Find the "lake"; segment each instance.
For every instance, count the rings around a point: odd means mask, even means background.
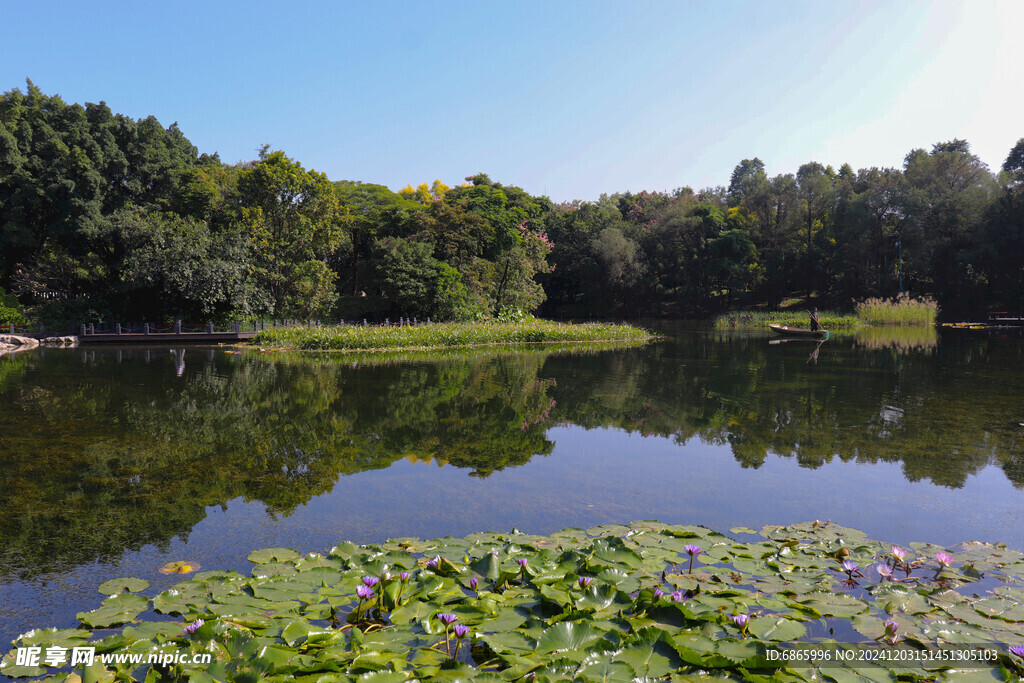
[[[272,546],[324,551],[341,541],[374,542],[397,536],[435,537],[514,528],[533,533],[643,519],[727,529],[830,519],[891,542],[928,541],[948,546],[966,540],[999,541],[1024,549],[1024,341],[969,333],[937,335],[933,330],[836,336],[820,346],[811,341],[774,343],[765,334],[716,332],[702,327],[658,324],[666,339],[639,348],[477,349],[431,354],[343,355],[264,354],[190,347],[44,349],[0,357],[0,639],[5,643],[34,626],[74,627],[76,613],[99,605],[98,584],[114,577],[137,576],[151,581],[150,595],[182,580],[156,571],[169,560],[248,572],[250,550]]]

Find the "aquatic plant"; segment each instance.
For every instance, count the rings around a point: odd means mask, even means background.
[[[919,576],[908,582],[886,582],[884,570],[912,563],[905,549],[873,540],[857,530],[820,522],[763,528],[758,539],[743,542],[706,528],[646,522],[564,530],[545,537],[512,532],[430,540],[406,538],[364,546],[344,542],[320,556],[276,547],[251,553],[252,576],[230,571],[203,571],[165,590],[146,595],[147,582],[125,578],[103,584],[110,593],[96,609],[78,614],[78,629],[36,629],[16,639],[14,648],[95,647],[97,655],[175,651],[213,654],[211,664],[174,663],[156,670],[145,664],[99,662],[75,674],[97,680],[180,680],[207,681],[354,679],[579,680],[626,681],[702,675],[741,680],[937,680],[955,668],[957,676],[984,674],[1006,680],[1024,675],[1024,607],[1024,553],[998,545],[971,542],[952,549],[911,542],[917,557],[956,556],[935,580]],[[783,656],[787,650],[823,650],[906,649],[906,658],[823,663]],[[0,674],[17,678],[67,673],[18,661],[14,650],[3,657]],[[679,556],[698,543],[704,565],[685,574],[677,569]],[[985,659],[921,661],[921,654],[953,650],[984,655]],[[866,574],[858,587],[844,588],[843,579]],[[486,582],[490,590],[474,593],[470,579]],[[519,582],[524,568],[518,560],[527,560],[531,581]],[[843,637],[842,643],[823,633],[822,624]],[[879,568],[877,583],[860,567]],[[396,575],[368,587],[363,579]],[[406,600],[389,599],[405,586]],[[187,637],[182,623],[194,625]]]
[[[260,331],[251,342],[259,347],[288,348],[307,350],[366,350],[434,348],[491,344],[522,344],[572,342],[601,342],[608,341],[641,342],[655,338],[652,333],[632,325],[613,323],[562,323],[540,320],[532,320],[523,322],[439,323],[410,326],[350,325],[343,326],[274,328]]]
[[[934,326],[937,319],[939,308],[937,302],[927,297],[917,298],[912,297],[904,292],[892,299],[872,298],[856,304],[856,316],[866,323],[872,325],[895,325]]]
[[[690,558],[690,562],[688,572],[692,574],[694,557],[700,553],[702,549],[699,545],[687,544],[684,548]]]

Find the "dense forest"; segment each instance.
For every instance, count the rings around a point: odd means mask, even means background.
[[[382,185],[346,180],[334,181],[267,145],[252,162],[229,164],[196,149],[174,123],[166,128],[153,117],[137,120],[112,112],[106,104],[69,105],[28,82],[25,93],[15,88],[0,98],[0,323],[132,320],[234,320],[258,317],[339,319],[411,316],[438,319],[514,317],[530,311],[553,317],[708,315],[734,306],[774,306],[794,294],[845,309],[856,299],[908,292],[935,296],[946,315],[978,314],[989,308],[1024,309],[1024,138],[1012,148],[998,175],[973,155],[967,142],[957,139],[907,153],[902,168],[837,169],[810,161],[792,173],[769,177],[760,158],[739,161],[726,187],[602,195],[598,200],[557,203],[477,173],[455,188],[436,181],[394,192]]]

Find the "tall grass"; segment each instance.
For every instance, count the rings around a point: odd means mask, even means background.
[[[721,330],[750,330],[767,331],[768,324],[807,328],[811,327],[808,311],[788,310],[786,311],[739,311],[722,314],[716,319],[715,328]],[[861,323],[855,316],[829,311],[819,311],[818,314],[821,325],[826,329],[846,329],[858,327]]]
[[[938,315],[938,304],[930,298],[912,298],[904,293],[893,299],[886,299],[876,298],[868,299],[856,305],[856,314],[861,320],[872,325],[934,326]]]
[[[492,344],[506,344],[609,341],[642,341],[654,338],[650,332],[630,325],[605,323],[569,324],[538,320],[510,323],[489,322],[469,323],[436,323],[413,326],[345,326],[280,328],[261,331],[253,338],[253,343],[263,346],[309,350],[357,350],[435,348]]]

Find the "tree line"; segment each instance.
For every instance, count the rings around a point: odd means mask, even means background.
[[[428,317],[453,320],[517,316],[536,311],[549,316],[708,315],[734,306],[775,305],[794,294],[844,308],[854,300],[906,291],[935,296],[947,313],[976,313],[992,307],[1024,309],[1024,138],[1013,147],[999,173],[994,173],[959,139],[908,152],[902,168],[836,169],[811,161],[793,173],[769,177],[760,158],[744,159],[735,167],[727,187],[602,195],[598,200],[557,203],[477,173],[455,188],[436,181],[394,192],[381,184],[334,180],[265,145],[252,162],[229,164],[197,150],[176,126],[114,114],[106,104],[68,104],[28,82],[26,93],[14,88],[0,98],[0,317],[18,323],[27,315],[42,321],[292,318]]]

